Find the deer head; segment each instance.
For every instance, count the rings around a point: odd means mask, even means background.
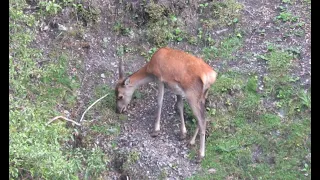
[[[116,111],[117,113],[121,113],[126,110],[126,108],[130,102],[132,98],[133,93],[135,89],[135,88],[130,82],[130,77],[128,77],[124,78],[124,69],[122,60],[121,58],[119,65],[119,79],[115,89],[116,101]]]

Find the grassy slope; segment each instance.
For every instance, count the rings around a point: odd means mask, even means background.
[[[40,17],[44,15],[50,15],[43,12],[34,15],[23,13],[23,9],[28,6],[25,1],[17,0],[9,0],[9,35],[9,120],[9,179],[23,178],[58,179],[78,179],[78,175],[82,174],[87,177],[96,175],[106,168],[105,165],[104,155],[99,148],[91,149],[72,148],[69,146],[61,146],[66,143],[73,140],[74,128],[66,128],[66,122],[57,120],[49,125],[45,125],[51,118],[61,114],[57,111],[57,107],[69,109],[76,104],[76,91],[79,87],[79,80],[74,76],[68,74],[68,68],[69,56],[67,51],[53,50],[50,56],[42,53],[40,49],[34,48],[30,46],[34,39]],[[42,64],[38,62],[46,58],[50,60]],[[44,11],[48,13],[57,13],[54,11]]]
[[[258,93],[258,78],[255,74],[250,75],[230,70],[224,70],[218,73],[220,74],[216,82],[213,86],[209,100],[218,104],[223,104],[217,107],[208,108],[208,115],[211,123],[209,128],[210,134],[206,146],[206,157],[201,166],[210,171],[204,170],[204,173],[199,173],[190,179],[304,179],[310,179],[311,169],[311,128],[311,92],[306,90],[295,82],[299,80],[293,75],[293,71],[298,65],[294,60],[299,58],[294,52],[290,51],[290,47],[284,48],[278,47],[273,44],[268,44],[265,48],[266,53],[257,55],[259,61],[266,61],[267,73],[263,80],[265,87],[263,92]],[[231,49],[237,50],[239,43],[235,46],[228,46],[229,50],[221,46],[212,49],[219,49],[215,54],[224,61],[234,59],[223,55],[226,54],[231,55]],[[277,17],[281,22],[276,20],[279,24],[283,23],[285,16],[281,13]],[[291,19],[285,19],[293,24],[298,20]],[[226,39],[223,44],[229,44],[230,39]],[[204,49],[205,56],[208,49]],[[287,18],[294,17],[288,12],[291,16]]]

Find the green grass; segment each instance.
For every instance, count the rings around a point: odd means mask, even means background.
[[[217,1],[219,2],[214,1],[209,3],[201,4],[200,3],[198,9],[200,16],[201,20],[200,18],[201,23],[209,28],[217,27],[222,28],[226,26],[230,26],[236,24],[239,20],[241,17],[241,11],[243,7],[241,3],[239,3],[234,0],[226,0],[224,1]]]
[[[206,142],[206,156],[200,165],[204,168],[202,173],[197,174],[189,179],[224,179],[228,178],[237,179],[310,179],[311,171],[311,160],[307,158],[311,152],[310,128],[311,122],[311,118],[310,114],[311,110],[310,91],[305,91],[295,83],[298,80],[292,80],[291,71],[294,65],[292,61],[294,54],[277,46],[268,43],[268,52],[259,56],[266,61],[268,74],[264,82],[266,91],[260,94],[257,92],[258,82],[258,78],[254,75],[247,76],[230,71],[224,72],[220,72],[216,82],[212,87],[208,99],[211,101],[221,105],[212,113],[207,113],[207,117],[209,121],[207,129],[209,137]],[[209,173],[207,169],[216,169],[215,173]],[[190,157],[195,156],[195,151],[191,152]],[[268,107],[266,102],[272,103]]]
[[[68,146],[64,146],[73,139],[73,134],[77,130],[72,128],[66,128],[66,122],[57,120],[48,125],[45,124],[52,118],[62,114],[57,108],[59,106],[69,111],[75,106],[76,100],[76,91],[79,87],[79,79],[68,74],[68,63],[70,60],[68,52],[61,51],[57,49],[52,49],[49,57],[38,49],[29,47],[34,39],[37,17],[30,14],[24,14],[22,10],[28,6],[25,1],[15,0],[10,0],[9,3],[9,68],[9,179],[78,179],[78,174],[83,173],[84,176],[94,178],[101,172],[106,169],[105,165],[106,159],[104,154],[99,148],[82,150]],[[48,9],[50,15],[58,13],[59,7],[52,5],[52,8],[57,8],[57,11]],[[47,58],[49,60],[42,64],[37,62]]]
[[[243,44],[243,40],[242,38],[235,35],[233,35],[224,39],[218,44],[214,46],[211,46],[203,48],[203,53],[205,57],[205,60],[211,60],[217,58],[225,60],[233,60],[235,59],[234,54]]]

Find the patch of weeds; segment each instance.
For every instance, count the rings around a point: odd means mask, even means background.
[[[301,53],[301,51],[302,47],[300,46],[297,47],[293,46],[285,49],[290,55],[291,55],[295,58],[296,58],[300,57]]]
[[[208,3],[201,3],[199,4],[200,14],[202,14],[204,8],[208,7]]]
[[[247,88],[247,91],[256,92],[257,92],[258,86],[258,77],[256,76],[252,77],[251,76],[248,80],[246,88]]]
[[[197,37],[195,36],[191,36],[191,37],[187,39],[188,43],[192,45],[197,45]]]
[[[186,34],[183,29],[183,22],[176,17],[176,15],[172,14],[171,10],[166,7],[156,3],[152,2],[151,2],[146,6],[145,11],[148,16],[148,20],[146,25],[147,27],[146,35],[148,39],[148,41],[158,47],[162,47],[167,45],[170,41],[179,42],[183,41],[186,37]]]
[[[100,14],[100,12],[99,8],[94,6],[90,5],[84,7],[82,4],[78,3],[74,3],[72,4],[76,11],[78,18],[82,20],[83,21],[83,25],[86,26],[90,23],[92,22],[95,23],[97,22]]]
[[[163,19],[164,15],[165,17],[167,13],[168,15],[168,9],[165,7],[159,4],[157,4],[152,1],[153,2],[151,2],[145,7],[145,11],[148,15],[149,19],[149,21],[156,22],[162,19]]]
[[[62,10],[62,8],[60,4],[56,3],[56,1],[54,0],[50,1],[51,0],[47,1],[39,1],[39,5],[40,9],[42,12],[40,12],[41,14],[48,15],[55,15]]]
[[[211,86],[210,93],[217,95],[221,95],[221,93],[229,93],[233,91],[238,91],[243,87],[244,83],[243,81],[238,74],[232,73],[233,72],[229,73],[227,72],[218,77],[215,83]]]
[[[216,109],[212,108],[206,107],[207,114],[210,116],[214,116],[216,113]]]
[[[292,4],[291,0],[282,0],[282,3]]]
[[[131,151],[128,156],[128,160],[130,163],[134,163],[140,159],[140,155],[139,152],[135,151]]]
[[[237,115],[241,117],[245,117],[248,121],[249,122],[255,122],[258,118],[259,114],[264,110],[261,106],[260,96],[256,93],[248,92],[249,93],[245,93],[244,96],[239,103],[237,109],[238,110]]]
[[[161,180],[163,180],[167,179],[167,175],[168,177],[166,170],[163,169],[163,171],[162,169],[158,178]]]
[[[122,169],[122,171],[126,171],[130,169],[129,167],[133,164],[137,162],[140,159],[140,155],[138,151],[132,150],[134,151],[131,151],[127,154],[125,155],[125,159],[122,163],[121,171]]]
[[[108,108],[112,110],[114,110],[116,107],[116,103],[114,89],[106,85],[102,85],[95,88],[95,97],[96,97],[94,101],[99,98],[105,95],[106,94],[108,94],[108,96],[107,96],[99,102],[100,105],[98,106],[103,106],[104,108]]]
[[[111,126],[107,124],[97,124],[99,125],[94,125],[89,128],[92,130],[92,131],[106,135],[118,135],[116,134],[120,133],[120,126],[112,126],[111,124]]]
[[[147,53],[143,52],[142,51],[140,55],[146,58],[146,61],[149,62],[150,61],[152,56],[158,49],[159,48],[154,47],[150,49],[149,50]]]
[[[241,4],[234,0],[226,0],[224,1],[214,2],[208,6],[212,7],[211,8],[209,14],[214,20],[211,22],[209,27],[218,26],[220,27],[228,25],[229,26],[238,22],[240,17],[241,17],[241,11],[243,7],[242,4]]]
[[[310,92],[306,92],[302,90],[301,90],[298,95],[301,101],[301,103],[304,107],[305,106],[311,110],[311,94]]]
[[[84,165],[84,169],[81,169],[84,179],[89,179],[98,177],[102,171],[106,170],[106,163],[108,162],[107,158],[103,152],[99,147],[95,147],[97,148],[93,148],[90,150],[81,148],[77,148],[72,151],[69,155],[71,158],[71,156],[76,159],[77,159],[78,166]]]
[[[126,27],[126,25],[121,23],[122,22],[117,21],[113,27],[113,31],[118,35],[128,36],[130,35],[132,30],[131,29],[130,27]]]
[[[150,42],[151,42],[157,46],[159,47],[164,46],[167,44],[168,44],[169,40],[173,39],[174,36],[172,32],[173,30],[172,28],[168,23],[167,19],[162,19],[164,20],[161,20],[151,23],[148,24],[147,36]]]
[[[303,37],[305,33],[304,30],[299,29],[294,31],[294,35],[295,35],[299,37]]]
[[[218,46],[214,46],[206,47],[203,49],[203,52],[205,56],[205,59],[209,59],[218,58],[229,60],[230,59],[234,59],[233,53],[240,48],[243,44],[243,39],[236,36],[231,36],[227,38],[223,40],[222,40]]]
[[[260,56],[262,59],[266,60],[268,65],[268,69],[271,73],[275,75],[279,75],[284,74],[288,72],[292,64],[291,65],[291,61],[293,58],[292,54],[290,54],[286,51],[282,50],[273,50],[275,51],[271,51],[264,55]]]
[[[147,32],[147,36],[150,41],[151,42],[157,46],[163,46],[167,44],[169,40],[173,39],[174,35],[173,32],[173,28],[172,24],[175,19],[173,18],[169,18],[167,15],[168,11],[165,7],[160,5],[153,2],[150,2],[146,7],[145,11],[148,15],[149,19],[148,25],[147,23],[148,28]]]
[[[261,119],[260,124],[261,122],[261,126],[265,126],[265,128],[271,130],[277,128],[279,128],[281,125],[281,120],[279,116],[272,114],[267,114],[269,113],[265,114],[264,114],[260,117]]]
[[[51,51],[52,56],[44,54],[39,49],[31,48],[31,44],[34,40],[35,28],[35,22],[40,20],[32,14],[24,14],[24,9],[30,7],[25,1],[13,0],[9,2],[9,31],[10,35],[9,42],[9,130],[9,179],[78,179],[79,173],[85,171],[89,178],[94,177],[102,171],[106,169],[105,162],[102,151],[96,149],[91,151],[87,149],[75,156],[72,148],[66,144],[72,140],[72,129],[68,129],[65,121],[56,121],[48,125],[45,123],[50,119],[61,114],[61,110],[66,109],[70,109],[75,106],[79,79],[69,74],[68,69],[69,53],[56,50]],[[52,4],[56,1],[46,1],[47,4],[44,4],[51,15],[59,12],[59,7]],[[49,61],[43,64],[36,62],[42,59],[47,59],[48,57]]]
[[[133,52],[134,51],[136,50],[132,48],[127,46],[128,45],[121,45],[117,47],[116,52],[117,56],[122,57],[120,56],[124,56],[124,54]]]
[[[148,26],[147,31],[147,36],[149,41],[158,47],[162,47],[167,45],[169,41],[181,42],[182,40],[186,38],[186,33],[181,29],[182,25],[178,25],[167,18],[164,18],[160,20],[155,22],[149,22],[147,26]]]
[[[185,36],[182,30],[178,27],[174,29],[174,33],[175,37],[174,37],[177,42],[181,42],[184,38]]]
[[[208,47],[204,47],[202,51],[205,57],[204,60],[207,61],[208,61],[217,57],[218,52],[218,48],[214,46],[210,46]]]
[[[297,16],[293,16],[291,12],[285,11],[281,12],[280,13],[277,17],[276,15],[276,19],[283,21],[281,22],[288,22],[286,21],[295,22],[299,19],[298,18]]]

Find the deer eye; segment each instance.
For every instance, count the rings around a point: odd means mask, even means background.
[[[117,99],[118,100],[124,99],[123,98],[122,94],[121,96],[118,96]]]

